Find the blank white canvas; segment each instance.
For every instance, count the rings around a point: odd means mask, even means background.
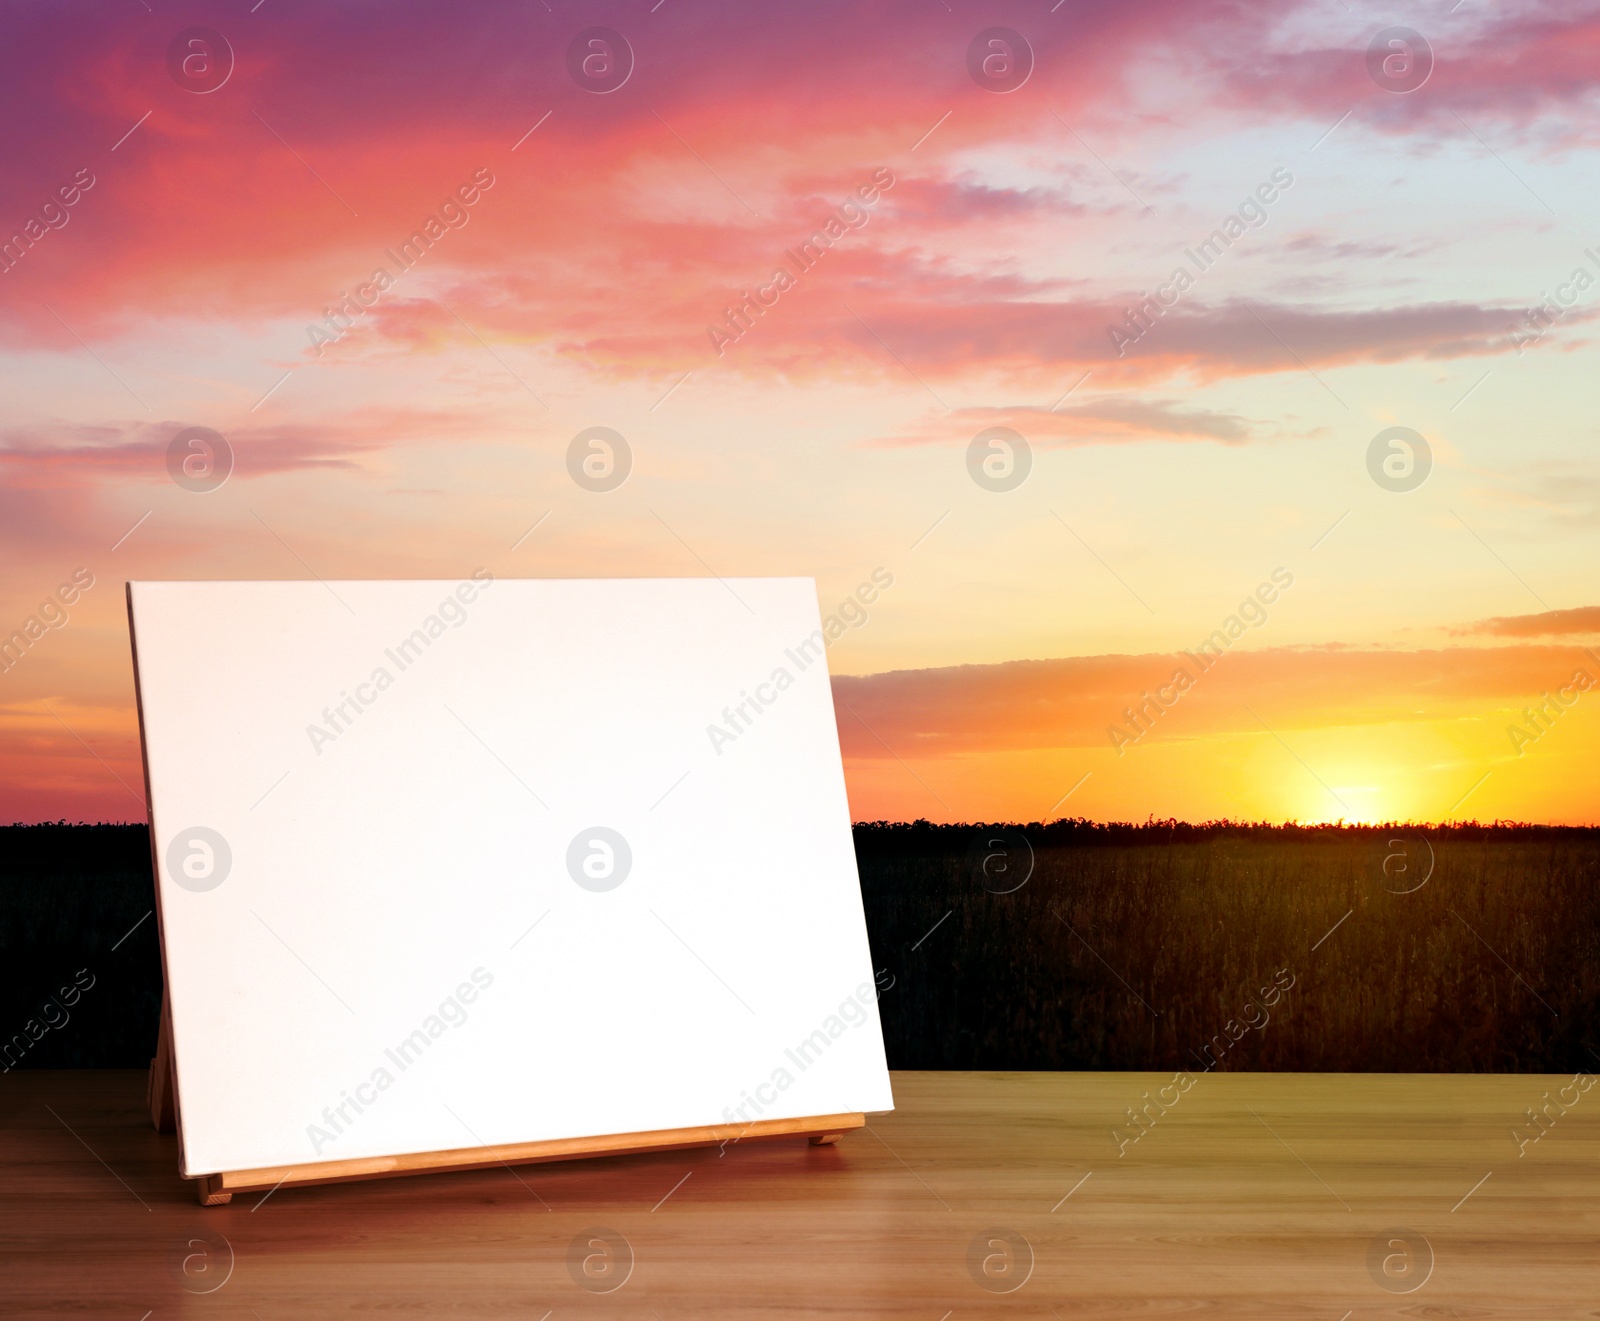
[[[478,580],[459,582],[140,582],[129,586],[186,1175],[542,1140],[892,1108],[814,582],[810,579]],[[632,868],[614,889],[580,886],[567,862],[577,839],[580,875],[606,872],[606,845],[596,826],[621,834]]]

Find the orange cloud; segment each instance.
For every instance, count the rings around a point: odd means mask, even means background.
[[[1513,637],[1532,637],[1600,633],[1600,606],[1586,606],[1524,615],[1491,617],[1452,631],[1461,634],[1489,634]]]
[[[912,670],[834,679],[842,744],[850,758],[939,758],[968,752],[1071,747],[1114,749],[1113,728],[1132,736],[1145,724],[1152,742],[1278,730],[1434,720],[1517,709],[1565,686],[1580,666],[1600,680],[1600,659],[1573,647],[1531,646],[1404,651],[1327,646],[1232,651],[1209,664],[1189,654],[1113,655]],[[1185,670],[1192,681],[1180,695],[1172,679]]]

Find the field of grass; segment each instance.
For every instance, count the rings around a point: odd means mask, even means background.
[[[854,831],[875,966],[895,978],[880,1002],[891,1068],[1192,1069],[1570,1072],[1600,1068],[1600,831],[1532,827],[1322,828],[1054,823],[1046,827],[859,824]],[[0,827],[0,1047],[24,1039],[18,1067],[134,1067],[146,1064],[153,1049],[161,989],[147,838],[142,826]],[[47,1029],[30,1041],[29,1021]]]
[[[1135,827],[1060,821],[1049,826],[995,828],[892,824],[857,825],[856,840],[875,964],[897,977],[881,1004],[891,1063],[906,1068],[1339,1070],[1343,1071],[1576,1071],[1600,1064],[1600,831],[1531,827],[1328,828],[1150,825]]]

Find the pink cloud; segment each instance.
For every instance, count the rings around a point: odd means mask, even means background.
[[[1355,96],[1386,98],[1367,80],[1361,50],[1317,50],[1270,61],[1271,81],[1257,74],[1260,18],[1227,6],[1166,1],[1147,8],[1081,6],[1050,16],[1018,3],[984,14],[1022,30],[1035,47],[1035,77],[1014,95],[994,96],[973,85],[964,62],[976,19],[898,4],[751,10],[728,3],[643,13],[617,5],[584,16],[625,30],[636,52],[636,74],[611,96],[584,93],[565,72],[564,53],[579,20],[507,3],[478,7],[468,16],[402,3],[376,15],[338,7],[222,18],[238,62],[232,80],[209,97],[176,88],[164,67],[172,26],[107,7],[104,26],[39,13],[16,20],[32,57],[0,94],[18,146],[4,179],[23,212],[85,165],[97,178],[62,231],[52,232],[4,276],[0,343],[80,351],[51,311],[91,342],[175,318],[246,325],[276,317],[312,324],[480,167],[496,182],[410,280],[438,272],[460,289],[463,317],[501,338],[542,345],[616,375],[687,369],[709,351],[708,327],[877,166],[894,159],[898,180],[869,225],[826,255],[827,279],[795,292],[724,365],[742,374],[881,376],[897,370],[873,336],[928,376],[992,372],[1042,380],[1062,369],[1099,364],[1123,383],[1298,370],[1293,353],[1314,365],[1501,352],[1518,310],[1466,302],[1362,308],[1293,304],[1255,308],[1292,354],[1240,304],[1185,302],[1121,357],[1106,334],[1130,300],[1068,297],[1060,281],[945,267],[925,250],[930,237],[1039,219],[1070,225],[1085,208],[1057,187],[983,184],[962,170],[963,151],[1008,149],[1061,135],[1055,118],[1113,102],[1150,61],[1191,50],[1231,79],[1197,114],[1284,100],[1320,117]],[[1595,81],[1596,19],[1551,8],[1489,24],[1461,50],[1445,50],[1425,94],[1512,116],[1585,97]],[[404,287],[377,307],[349,352],[384,338],[422,352],[455,342],[422,290]],[[909,152],[935,126],[939,154]]]
[[[1232,445],[1256,439],[1255,424],[1240,415],[1184,406],[1174,399],[1138,399],[1110,396],[1074,404],[973,407],[957,409],[948,414],[931,413],[915,426],[898,436],[867,442],[867,447],[898,447],[948,443],[953,434],[972,434],[984,428],[998,425],[1012,427],[1034,444],[1115,444],[1154,440],[1209,441]]]
[[[1446,132],[1471,142],[1470,125],[1507,125],[1523,131],[1546,119],[1554,121],[1549,140],[1568,147],[1588,142],[1593,95],[1600,89],[1600,13],[1593,5],[1536,3],[1482,20],[1468,12],[1417,16],[1392,22],[1368,18],[1358,40],[1350,44],[1276,51],[1214,43],[1195,48],[1208,86],[1220,75],[1235,108],[1254,113],[1292,108],[1309,117],[1332,121],[1346,108],[1354,108],[1364,124],[1390,133]],[[1378,87],[1367,72],[1367,43],[1384,29],[1401,23],[1416,28],[1432,49],[1433,69],[1421,88],[1401,95]]]

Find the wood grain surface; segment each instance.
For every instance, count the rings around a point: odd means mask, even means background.
[[[1600,1087],[1582,1093],[1566,1078],[1525,1075],[1201,1075],[1179,1093],[1165,1074],[896,1074],[897,1109],[828,1147],[789,1141],[238,1195],[229,1207],[203,1209],[176,1173],[176,1139],[151,1131],[142,1072],[13,1072],[0,1079],[0,1246],[5,1316],[284,1318],[341,1315],[698,1318],[1135,1318],[1600,1317]],[[1147,1104],[1151,1118],[1135,1143],[1126,1110]],[[1525,1112],[1548,1105],[1541,1138],[1518,1146],[1534,1130]]]

